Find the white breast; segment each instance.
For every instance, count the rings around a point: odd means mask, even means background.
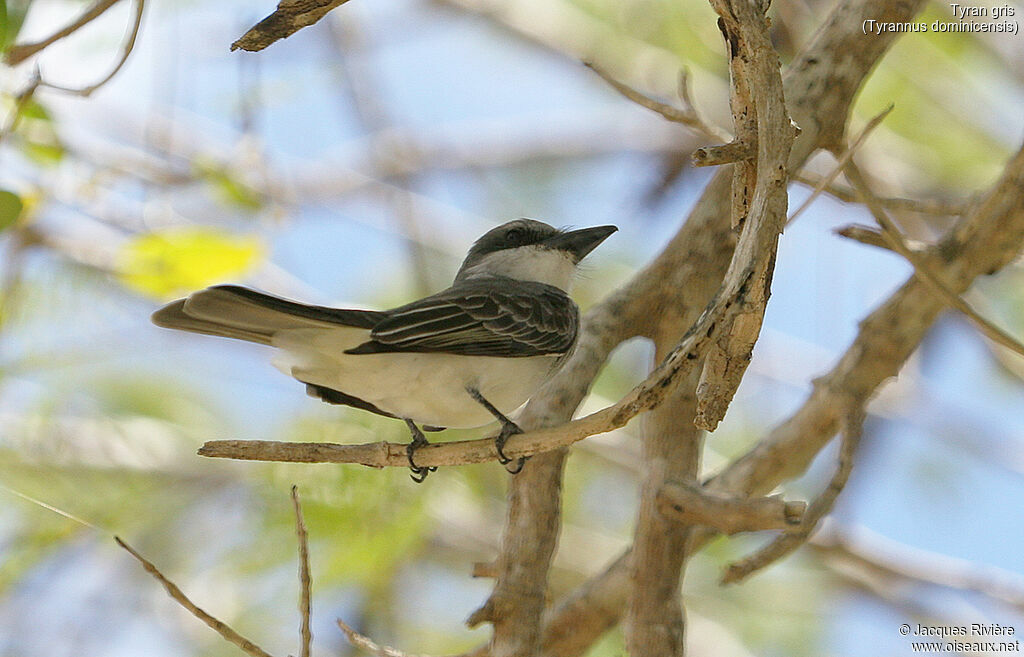
[[[466,392],[467,385],[473,387],[507,416],[524,403],[552,375],[558,359],[557,355],[510,358],[423,353],[396,353],[351,355],[342,353],[368,339],[369,332],[364,329],[340,328],[336,329],[302,329],[279,332],[272,343],[282,350],[273,363],[284,372],[302,381],[328,387],[371,403],[383,410],[421,424],[457,428],[471,428],[491,423],[496,419]]]

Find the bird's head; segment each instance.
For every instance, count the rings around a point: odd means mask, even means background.
[[[577,265],[588,254],[616,230],[615,226],[601,226],[568,231],[557,229],[545,223],[529,219],[517,219],[492,229],[479,238],[470,249],[456,276],[456,281],[482,276],[503,276],[519,280],[537,281],[567,290]]]

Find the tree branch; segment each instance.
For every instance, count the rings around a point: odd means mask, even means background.
[[[756,149],[754,145],[743,141],[734,140],[718,145],[703,147],[695,149],[690,158],[694,167],[719,166],[749,160],[755,157]]]
[[[728,535],[743,532],[789,529],[800,523],[807,509],[807,503],[800,501],[787,502],[779,495],[751,498],[707,492],[697,485],[670,482],[664,485],[657,495],[658,511],[665,517],[684,524],[705,526]]]
[[[143,557],[119,537],[114,536],[116,543],[134,557],[148,573],[160,582],[172,599],[228,641],[252,657],[273,657],[258,646],[239,634],[226,624],[208,613],[196,605],[182,592],[178,586],[165,577],[162,573],[154,564]]]
[[[510,437],[502,450],[510,457],[530,456],[564,447],[592,435],[620,428],[636,415],[658,405],[682,368],[687,367],[685,354],[681,352],[660,367],[616,404],[579,419],[558,426],[531,430]],[[403,443],[380,442],[352,445],[329,443],[307,443],[251,440],[216,440],[205,443],[197,452],[201,456],[244,460],[313,463],[351,463],[374,467],[408,467],[407,445]],[[426,444],[417,450],[417,464],[421,466],[464,465],[498,460],[493,438]],[[707,341],[692,337],[685,343],[696,348]],[[536,396],[543,397],[543,391]]]
[[[794,415],[778,426],[753,449],[711,480],[712,490],[735,492],[747,495],[764,494],[780,483],[800,474],[835,432],[841,418],[866,402],[886,379],[895,375],[923,338],[945,306],[944,302],[929,292],[924,283],[915,274],[860,324],[859,334],[835,367],[827,374],[815,380],[811,396]],[[1019,191],[1024,185],[1024,151],[1023,147],[1008,162],[1001,176],[976,209],[957,225],[928,256],[931,261],[942,264],[947,286],[959,294],[966,290],[976,277],[997,271],[1015,258],[1024,243],[1024,198]]]
[[[92,5],[75,20],[63,28],[56,31],[49,36],[39,41],[25,44],[16,44],[11,47],[4,56],[4,63],[10,66],[15,66],[51,45],[55,42],[72,34],[100,16],[120,0],[98,0]]]
[[[301,642],[300,657],[310,657],[312,635],[310,627],[311,613],[311,589],[312,585],[310,573],[308,535],[304,520],[297,487],[293,484],[291,493],[296,521],[296,531],[299,555],[300,605],[300,638]]]
[[[352,646],[377,657],[431,657],[427,655],[408,653],[389,646],[378,644],[368,637],[355,630],[340,619],[336,619],[336,623]],[[469,653],[465,653],[455,657],[484,657],[484,653],[478,650]]]
[[[938,216],[960,216],[967,213],[970,204],[962,201],[945,201],[938,199],[914,199],[894,197],[878,199],[882,206],[888,209],[906,211]],[[802,172],[791,176],[791,182],[796,182],[816,190],[820,185],[826,193],[841,201],[848,203],[856,203],[860,201],[856,191],[848,187],[834,184],[827,184],[825,178]]]
[[[685,625],[680,600],[681,575],[692,544],[692,526],[673,524],[658,512],[660,494],[668,480],[694,482],[699,472],[701,439],[691,431],[679,431],[679,417],[694,417],[697,428],[707,428],[724,414],[744,371],[759,331],[774,267],[779,234],[785,224],[787,163],[795,134],[785,106],[779,60],[768,35],[767,21],[763,11],[746,1],[711,0],[729,45],[735,141],[756,146],[756,159],[738,162],[733,168],[731,225],[743,229],[718,293],[687,333],[708,330],[709,350],[698,383],[688,376],[666,404],[650,416],[644,436],[644,473],[637,524],[630,562],[630,591],[623,628],[628,652],[633,655],[683,656]],[[676,341],[671,326],[664,326],[654,339],[658,358]],[[709,314],[714,318],[705,330],[702,326]]]
[[[887,108],[871,119],[854,140],[852,144],[842,152],[838,158],[838,162],[831,172],[816,184],[811,195],[788,217],[787,224],[791,223],[823,192],[829,187],[842,171],[844,166],[854,154],[865,142],[867,137],[891,112],[896,105],[890,104]]]
[[[810,506],[801,521],[756,552],[740,561],[730,564],[723,575],[721,583],[726,584],[738,582],[795,551],[806,542],[822,518],[831,511],[838,496],[845,486],[852,470],[854,457],[860,442],[865,413],[862,408],[856,408],[847,419],[841,442],[838,466],[826,489]]]
[[[240,49],[252,52],[263,50],[278,40],[288,37],[300,29],[314,24],[324,17],[331,10],[347,2],[347,0],[280,0],[276,10],[251,28],[231,45],[231,51]]]
[[[908,21],[921,6],[921,0],[844,0],[836,7],[808,46],[794,59],[784,79],[788,109],[802,130],[794,143],[789,162],[790,171],[798,169],[818,146],[830,144],[843,134],[848,108],[863,79],[898,35],[893,33],[865,42],[858,27],[864,19],[884,16],[886,21]],[[728,195],[730,174],[724,170],[717,172],[683,226],[659,256],[605,303],[616,302],[619,314],[634,330],[629,333],[651,335],[658,326],[679,326],[681,332],[713,294],[732,252],[728,218],[719,211]],[[545,617],[542,654],[552,657],[579,655],[619,618],[626,600],[629,578],[629,551],[594,578],[559,601]],[[642,298],[647,312],[640,312],[631,304]]]
[[[1024,346],[1015,338],[982,316],[942,281],[942,277],[934,263],[909,247],[898,228],[881,205],[854,161],[850,159],[845,164],[847,175],[873,216],[882,228],[882,235],[893,249],[911,263],[918,277],[930,290],[951,307],[962,313],[988,338],[1019,355],[1024,357]]]
[[[680,96],[688,106],[681,109],[654,99],[617,80],[601,67],[591,62],[585,61],[584,65],[593,71],[613,88],[626,98],[638,105],[655,112],[670,122],[682,124],[711,138],[729,142],[729,136],[721,130],[706,123],[700,116],[690,101],[685,72],[681,75]]]
[[[732,226],[739,226],[752,219],[763,223],[761,242],[755,245],[756,251],[745,256],[753,266],[744,295],[725,317],[720,332],[708,354],[697,388],[697,412],[695,423],[700,428],[713,431],[724,416],[746,369],[762,323],[770,291],[778,239],[784,226],[787,206],[787,166],[795,135],[786,106],[779,60],[770,39],[765,14],[749,3],[712,0],[712,6],[720,16],[719,24],[726,36],[731,57],[730,68],[733,79],[732,98],[736,140],[757,145],[757,160],[738,162],[733,168],[732,199]],[[734,258],[743,257],[744,240],[742,235]]]
[[[136,0],[135,9],[133,21],[122,44],[119,58],[113,67],[105,76],[95,83],[79,88],[61,86],[41,80],[40,85],[59,91],[83,97],[87,97],[108,83],[119,72],[126,62],[134,47],[141,25],[146,0]]]
[[[779,484],[800,475],[834,434],[840,418],[864,404],[887,378],[895,376],[944,308],[944,304],[926,291],[919,280],[912,276],[903,286],[860,323],[860,333],[831,372],[815,380],[810,398],[788,419],[776,427],[751,450],[705,484],[706,491],[749,496],[766,494]],[[994,273],[1016,258],[1024,241],[1024,199],[1018,191],[1024,186],[1024,146],[1006,165],[1002,175],[980,202],[933,251],[930,257],[942,260],[951,289],[963,292],[977,276]],[[629,551],[625,553],[608,568],[556,606],[562,613],[552,613],[547,622],[551,633],[545,632],[545,655],[564,657],[582,654],[574,648],[587,644],[585,636],[576,636],[572,642],[561,639],[568,624],[592,631],[591,641],[613,624],[627,596]],[[714,533],[709,531],[701,534],[699,543],[706,542]]]

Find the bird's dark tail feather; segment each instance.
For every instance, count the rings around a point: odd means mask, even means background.
[[[152,316],[152,321],[159,326],[193,332],[238,339],[270,345],[275,333],[280,330],[303,328],[326,328],[342,326],[371,329],[387,316],[379,311],[336,309],[298,303],[238,286],[220,285],[194,293],[187,298],[175,301],[157,310]]]

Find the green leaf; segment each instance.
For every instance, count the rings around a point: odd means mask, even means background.
[[[22,212],[24,206],[20,197],[15,193],[5,190],[0,190],[0,232],[5,230],[16,224]]]
[[[117,260],[117,269],[123,283],[138,292],[159,298],[167,298],[190,292],[215,283],[242,276],[263,258],[265,249],[261,241],[253,236],[238,237],[217,229],[202,227],[187,227],[170,229],[138,236],[130,240],[120,249]]]

